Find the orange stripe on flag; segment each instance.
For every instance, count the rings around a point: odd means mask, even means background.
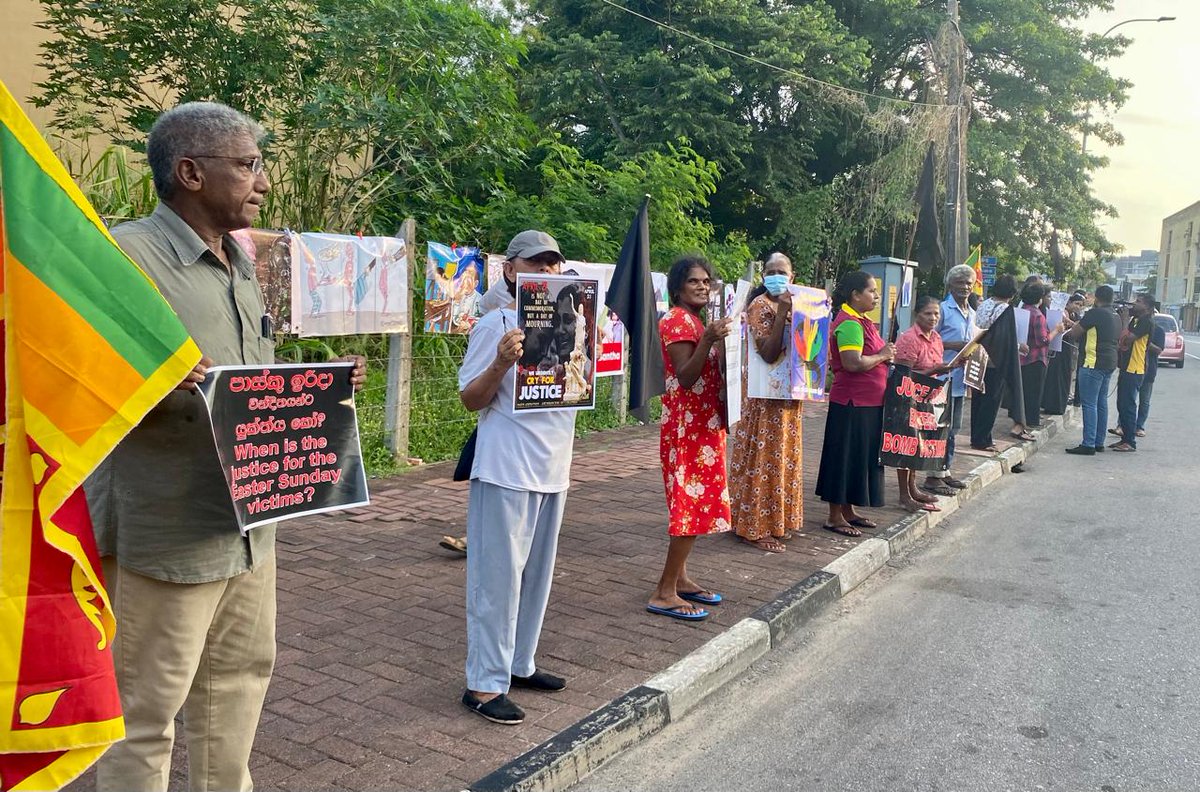
[[[119,410],[127,394],[139,388],[144,380],[85,320],[9,254],[8,290],[11,298],[12,320],[9,328],[23,376],[24,399],[50,420],[77,445],[82,445]],[[55,317],[53,322],[37,320],[44,317]]]

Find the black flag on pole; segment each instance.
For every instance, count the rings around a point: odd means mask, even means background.
[[[630,412],[644,422],[648,420],[647,404],[652,397],[665,393],[665,378],[655,297],[651,277],[649,250],[648,210],[649,196],[646,196],[625,237],[606,298],[606,306],[618,316],[625,327],[629,345],[630,377],[628,395]]]
[[[945,255],[942,244],[937,197],[936,157],[933,143],[929,144],[914,198],[917,212],[917,220],[914,232],[914,257],[924,271],[940,271],[944,265]]]

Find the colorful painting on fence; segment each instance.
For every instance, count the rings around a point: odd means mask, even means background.
[[[404,333],[409,331],[408,300],[409,262],[404,240],[393,237],[366,237],[313,233],[291,234],[291,330],[301,337],[378,333]]]
[[[430,241],[427,246],[424,327],[426,333],[468,334],[482,313],[481,299],[484,292],[485,258],[478,247],[446,245]]]
[[[773,363],[768,363],[752,349],[747,350],[747,395],[752,398],[809,400],[816,401],[824,400],[828,360],[828,349],[830,318],[830,303],[827,293],[821,289],[792,285],[790,289],[792,297],[792,329],[785,337],[785,348],[779,359]]]

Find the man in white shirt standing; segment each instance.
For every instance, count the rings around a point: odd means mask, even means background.
[[[551,586],[558,539],[566,499],[573,448],[575,415],[571,410],[514,414],[513,401],[516,379],[515,365],[522,355],[524,335],[518,327],[515,307],[511,304],[486,313],[473,327],[459,377],[460,398],[467,409],[479,412],[477,442],[471,473],[467,523],[468,545],[466,595],[467,633],[466,688],[461,702],[470,710],[493,722],[511,725],[523,722],[526,713],[507,697],[511,686],[548,691],[563,690],[566,681],[536,668],[535,655]],[[557,274],[564,259],[554,238],[543,232],[528,230],[516,235],[507,248],[503,276],[513,296],[518,273]]]

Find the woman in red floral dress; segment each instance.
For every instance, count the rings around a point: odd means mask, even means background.
[[[704,589],[687,575],[686,563],[696,536],[730,530],[730,502],[726,483],[725,440],[721,405],[724,383],[721,367],[723,344],[718,342],[730,333],[731,319],[705,324],[700,315],[707,305],[713,272],[710,264],[700,256],[687,256],[674,263],[668,276],[668,290],[673,308],[659,321],[666,380],[660,439],[660,453],[669,514],[669,546],[662,576],[647,608],[650,612],[688,621],[704,620],[710,612],[701,606],[719,604],[722,596]]]

